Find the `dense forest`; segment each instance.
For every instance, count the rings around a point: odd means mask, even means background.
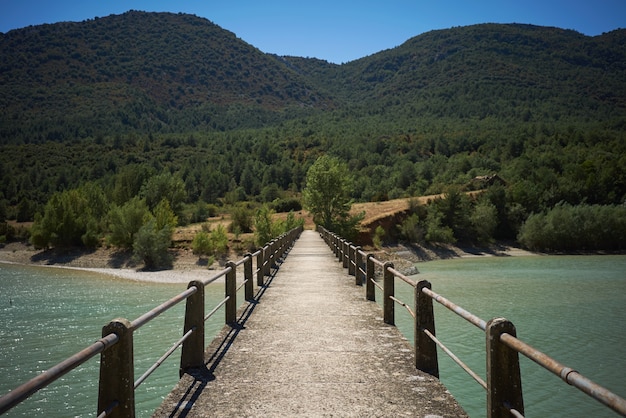
[[[198,221],[193,211],[200,205],[222,205],[245,201],[263,203],[299,200],[309,167],[322,155],[330,155],[345,163],[354,179],[350,197],[357,201],[374,201],[463,190],[484,187],[474,179],[496,174],[501,181],[486,193],[496,223],[489,237],[514,240],[527,219],[547,221],[552,210],[567,208],[611,208],[609,216],[601,209],[575,212],[616,217],[619,236],[607,247],[621,248],[626,237],[623,207],[626,197],[626,30],[620,29],[592,38],[570,30],[514,24],[488,24],[433,31],[414,37],[398,47],[338,66],[315,58],[283,57],[264,53],[203,18],[188,15],[134,12],[79,22],[28,27],[0,35],[0,220],[32,221],[43,214],[52,197],[62,192],[97,188],[107,203],[121,207],[139,196],[145,200],[149,184],[165,174],[179,182],[182,193],[175,211],[179,223]],[[457,230],[457,239],[472,239],[468,228]],[[528,240],[525,245],[541,248],[547,245]],[[467,203],[484,208],[484,200]]]

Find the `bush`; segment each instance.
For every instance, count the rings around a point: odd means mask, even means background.
[[[378,225],[375,230],[372,239],[374,247],[380,249],[382,246],[382,240],[385,234],[385,230],[382,226]]]
[[[252,212],[244,206],[240,205],[233,209],[231,214],[232,220],[230,227],[230,232],[248,233],[252,232],[253,222]]]
[[[436,206],[430,206],[426,222],[426,233],[425,238],[427,242],[450,243],[456,242],[452,228],[442,225],[442,219],[443,215],[438,211]]]
[[[217,256],[222,256],[227,254],[228,250],[228,236],[226,230],[222,225],[218,225],[218,226],[215,230],[211,231],[210,238],[212,246],[213,246],[214,252]]]
[[[424,242],[424,229],[421,224],[419,216],[417,213],[413,213],[402,222],[398,227],[401,237],[405,240],[412,243],[416,243],[420,244]]]
[[[298,211],[302,210],[302,205],[299,199],[293,198],[287,199],[278,199],[272,203],[272,208],[278,213],[284,213],[292,211]]]
[[[202,256],[203,255],[207,256],[212,254],[214,250],[210,238],[210,234],[204,231],[199,231],[194,237],[192,244],[192,249],[194,254]]]
[[[168,251],[171,241],[171,230],[167,226],[161,229],[157,229],[157,224],[155,219],[150,219],[147,223],[140,228],[136,235],[133,246],[134,256],[143,261],[147,269],[170,268],[172,263],[172,259]]]
[[[135,235],[143,225],[146,219],[150,215],[146,202],[136,197],[121,206],[114,206],[110,211],[108,216],[110,233],[107,240],[111,245],[122,248],[132,249],[135,239]]]
[[[626,207],[613,205],[606,206],[600,205],[583,205],[573,206],[565,203],[561,203],[545,213],[531,214],[520,229],[518,240],[523,246],[531,250],[546,251],[606,250],[618,250],[624,248],[626,240]]]

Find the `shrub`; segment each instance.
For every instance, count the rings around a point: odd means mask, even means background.
[[[147,223],[142,226],[137,233],[134,241],[133,248],[134,254],[137,259],[141,259],[144,263],[147,269],[167,268],[171,267],[172,259],[168,251],[171,241],[171,229],[167,226],[158,230],[157,224],[155,219],[150,219]]]
[[[228,251],[228,236],[226,230],[222,225],[218,225],[218,227],[212,231],[211,230],[210,238],[215,254],[219,256],[226,255]]]
[[[532,250],[555,251],[598,250],[614,250],[623,249],[626,241],[626,207],[613,205],[582,205],[574,206],[565,203],[561,203],[545,213],[531,214],[522,226],[518,235],[518,241],[525,247]]]
[[[205,255],[207,256],[212,254],[214,250],[210,238],[210,234],[204,231],[199,231],[194,237],[192,244],[192,249],[194,254],[199,255]]]
[[[385,230],[382,226],[378,225],[375,230],[374,232],[374,236],[372,238],[373,244],[376,248],[380,249],[382,246],[382,239],[385,234]]]
[[[248,233],[252,232],[253,222],[252,212],[244,206],[240,205],[232,209],[232,222],[230,226],[230,232],[240,231],[238,233]]]
[[[143,225],[145,220],[150,215],[146,202],[136,197],[121,206],[114,206],[110,211],[108,216],[110,233],[107,240],[110,244],[117,247],[131,249],[135,240],[135,235]]]

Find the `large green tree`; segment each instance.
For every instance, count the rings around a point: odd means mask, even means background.
[[[303,193],[305,207],[312,213],[315,223],[341,234],[347,237],[353,233],[356,225],[361,220],[363,215],[355,216],[350,215],[351,202],[350,193],[354,182],[346,164],[337,158],[329,156],[322,156],[309,168],[306,178],[306,186]]]

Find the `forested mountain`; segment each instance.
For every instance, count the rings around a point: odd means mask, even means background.
[[[324,106],[329,101],[309,86],[304,78],[289,70],[274,58],[263,53],[207,20],[187,15],[130,12],[125,14],[76,23],[63,23],[32,27],[12,31],[0,37],[0,74],[2,121],[0,136],[3,142],[59,140],[127,132],[176,132],[207,128],[221,130],[245,126],[262,126],[273,111],[292,106]]]
[[[116,193],[126,179],[135,178],[132,192],[138,194],[142,181],[164,171],[177,176],[185,183],[186,203],[247,200],[271,201],[285,192],[300,193],[308,167],[323,153],[345,160],[354,176],[353,199],[367,201],[440,192],[452,185],[466,187],[474,177],[498,173],[505,185],[492,200],[498,208],[501,235],[511,237],[528,215],[550,209],[559,203],[622,204],[626,196],[626,30],[622,29],[591,38],[574,31],[526,25],[487,24],[433,31],[414,37],[398,47],[338,66],[319,59],[267,55],[203,18],[188,15],[134,12],[82,22],[27,27],[0,35],[0,200],[8,217],[30,220],[54,192],[71,189],[92,181],[102,187],[113,203],[125,203]]]

